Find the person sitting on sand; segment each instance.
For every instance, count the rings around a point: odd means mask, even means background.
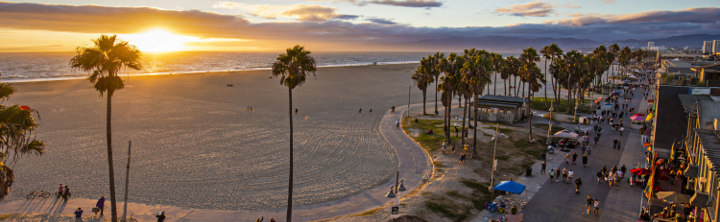
[[[430,128],[427,132],[428,135],[432,135],[433,134],[433,130],[431,129]]]

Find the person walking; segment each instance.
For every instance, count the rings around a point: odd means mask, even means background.
[[[555,168],[555,179],[556,181],[554,182],[559,182],[560,178],[561,175],[560,170],[558,167],[556,170]]]
[[[563,168],[562,173],[562,178],[563,182],[566,182],[568,175],[568,173],[567,168]]]
[[[57,198],[58,199],[63,196],[64,191],[64,187],[62,183],[60,183],[59,186],[58,190],[56,194]]]
[[[586,214],[589,215],[590,215],[590,209],[593,208],[594,200],[591,196],[592,195],[588,195],[586,201]]]
[[[579,190],[582,184],[581,177],[578,177],[575,181],[575,188],[576,188],[575,190],[576,194],[579,194]]]
[[[553,183],[554,178],[555,174],[555,170],[553,169],[552,169],[548,172],[550,179],[550,183]]]
[[[102,197],[97,201],[96,206],[97,207],[99,211],[101,216],[103,216],[104,210],[104,204],[105,200],[104,196],[100,196]],[[97,212],[94,213],[97,215]]]
[[[76,221],[82,221],[82,215],[84,211],[79,207],[75,212],[74,211]]]
[[[575,165],[576,165],[576,162],[578,155],[576,152],[573,152],[572,159],[572,164]]]
[[[570,154],[568,154],[570,153],[566,154],[565,159],[565,164],[568,165],[569,165],[570,161],[569,163],[570,159]]]
[[[597,216],[599,215],[599,200],[597,199],[595,199],[593,204],[594,208],[594,215]]]
[[[71,195],[70,191],[69,186],[66,185],[64,188],[63,194],[62,194],[64,201],[67,201],[68,199]]]
[[[618,145],[618,141],[619,142],[616,136],[613,141],[613,149],[617,149]]]
[[[460,156],[459,160],[459,164],[464,165],[466,157],[466,153],[467,152],[463,151]]]
[[[543,161],[541,165],[541,172],[539,173],[545,173],[546,169],[546,161]]]
[[[602,183],[602,180],[604,176],[602,172],[603,171],[600,171],[596,174],[597,178],[597,183],[600,184]]]
[[[166,217],[164,213],[164,211],[160,211],[162,212],[159,212],[156,216],[158,222],[164,222],[164,221]]]
[[[582,161],[584,169],[585,168],[586,168],[588,160],[588,158],[587,154],[583,154]]]
[[[568,178],[567,183],[572,183],[573,175],[574,177],[574,172],[570,169],[568,172]]]

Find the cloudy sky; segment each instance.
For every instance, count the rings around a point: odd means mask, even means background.
[[[392,48],[394,44],[434,39],[469,38],[484,36],[547,37],[576,38],[597,40],[646,39],[698,33],[720,34],[720,0],[591,0],[577,1],[562,0],[544,1],[512,0],[312,0],[298,1],[276,0],[121,0],[39,0],[35,1],[0,1],[0,51],[71,51],[77,46],[86,45],[101,33],[117,33],[132,43],[153,45],[147,38],[161,38],[175,41],[184,50],[228,50],[275,51],[298,43],[320,51],[377,50],[422,50],[428,48]],[[144,33],[150,30],[156,34],[131,35],[135,33]]]

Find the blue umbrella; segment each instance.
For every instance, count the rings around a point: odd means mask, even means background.
[[[526,186],[522,184],[512,181],[503,181],[493,188],[496,190],[499,190],[517,194],[521,194],[526,188]]]

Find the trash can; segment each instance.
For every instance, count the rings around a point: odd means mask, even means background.
[[[532,167],[528,167],[526,170],[526,176],[532,176]]]

